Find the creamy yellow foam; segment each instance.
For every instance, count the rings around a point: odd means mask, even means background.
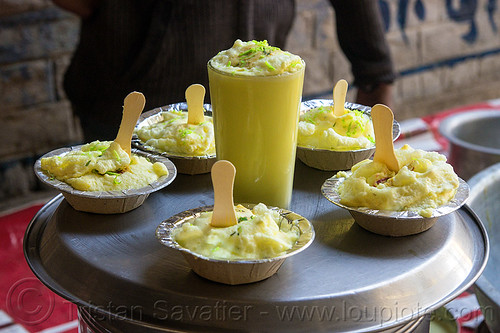
[[[148,185],[155,181],[160,177],[169,173],[164,163],[151,163],[146,158],[133,154],[130,157],[116,142],[104,141],[94,141],[81,147],[81,150],[73,150],[64,154],[41,159],[41,169],[48,175],[66,183],[78,190],[85,191],[108,191],[140,188]]]
[[[370,117],[358,110],[353,110],[345,109],[343,116],[337,117],[333,114],[333,106],[323,106],[306,111],[300,117],[298,131],[298,138],[297,145],[301,147],[322,149],[335,150],[354,150],[372,147],[375,145],[373,127]]]
[[[361,161],[352,167],[352,175],[346,178],[337,191],[341,198],[340,204],[352,207],[367,207],[373,209],[396,211],[408,210],[417,212],[424,217],[432,216],[433,209],[447,203],[455,196],[459,183],[458,177],[450,164],[446,163],[446,157],[436,152],[428,152],[405,145],[399,149],[394,150],[401,168],[397,173],[389,170],[385,164],[368,160]],[[339,172],[336,177],[347,177],[346,172]]]
[[[173,232],[173,237],[178,244],[194,252],[210,258],[231,260],[242,259],[261,259],[275,257],[283,254],[292,247],[300,236],[300,232],[297,227],[292,227],[287,220],[280,216],[278,212],[267,208],[264,204],[260,203],[250,210],[240,205],[235,207],[238,223],[232,227],[215,228],[210,225],[212,212],[205,212],[190,222],[184,224]]]
[[[305,65],[301,58],[286,51],[283,51],[277,47],[269,46],[267,41],[255,41],[244,42],[238,39],[234,43],[230,49],[220,52],[209,61],[210,65],[216,69],[225,73],[254,76],[270,76],[279,75],[287,73],[294,73],[301,70]]]
[[[173,155],[186,156],[196,156],[215,155],[215,144],[213,122],[212,117],[205,116],[205,121],[197,125],[187,124],[188,115],[187,112],[177,111],[166,111],[161,113],[163,121],[142,127],[134,131],[138,137],[146,146],[150,146],[162,151]]]

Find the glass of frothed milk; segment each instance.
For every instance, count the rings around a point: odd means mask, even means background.
[[[238,203],[259,203],[288,209],[291,200],[294,172],[299,111],[302,94],[305,64],[300,57],[268,45],[267,41],[257,41],[243,42],[237,39],[232,48],[221,52],[212,58],[208,63],[209,84],[213,115],[217,160],[228,160],[233,163],[236,169],[234,188],[234,200]]]

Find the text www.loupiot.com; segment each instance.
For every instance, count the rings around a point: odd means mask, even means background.
[[[384,322],[396,320],[400,317],[414,316],[412,311],[402,311],[398,309],[387,308],[350,306],[346,304],[339,306],[297,305],[278,305],[270,307],[268,311],[262,311],[251,305],[230,305],[223,301],[219,301],[212,305],[176,305],[170,306],[168,302],[162,301],[157,301],[154,307],[156,311],[155,316],[158,319],[183,320],[199,320],[206,321],[210,320],[229,321],[243,321],[255,319],[257,317],[272,317],[273,320],[286,321],[340,321],[345,320],[357,322]]]
[[[352,306],[345,304],[338,306],[300,305],[277,305],[267,307],[265,312],[258,307],[251,305],[238,305],[230,304],[224,301],[217,301],[212,305],[174,305],[167,301],[160,300],[154,302],[152,316],[157,320],[188,321],[248,321],[262,318],[269,318],[274,321],[290,322],[319,321],[337,322],[344,321],[359,322],[384,323],[401,320],[416,319],[425,314],[423,310],[418,308],[414,309],[392,307],[394,308],[384,307]],[[112,319],[119,319],[116,317],[128,317],[137,320],[141,320],[145,309],[141,306],[117,306],[110,303],[106,306],[91,307],[99,313],[96,318],[102,320],[99,316],[107,316],[103,313],[112,313]]]
[[[308,321],[331,322],[350,322],[378,324],[383,325],[389,322],[407,321],[417,319],[428,313],[430,309],[424,309],[418,306],[411,308],[405,307],[396,302],[387,306],[358,306],[344,302],[334,305],[293,305],[295,304],[258,306],[247,304],[232,304],[223,300],[211,302],[207,304],[176,304],[171,301],[161,300],[152,300],[151,306],[139,305],[118,305],[113,302],[103,305],[88,301],[85,306],[79,305],[80,309],[90,312],[95,320],[124,320],[128,319],[142,321],[152,316],[155,320],[196,322],[211,321],[248,321],[261,320],[265,322],[304,322]],[[18,281],[11,286],[6,298],[6,308],[11,316],[18,322],[28,325],[36,325],[50,318],[55,308],[55,297],[35,278],[26,278]],[[469,314],[474,313],[473,309],[463,308],[451,309],[447,305],[448,312],[463,319]],[[491,318],[495,316],[495,309],[487,307],[481,307],[481,311],[485,318]],[[68,301],[63,301],[67,307],[68,320],[74,320],[73,304]],[[454,318],[440,318],[449,320]]]

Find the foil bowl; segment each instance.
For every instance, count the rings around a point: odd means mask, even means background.
[[[313,242],[315,235],[312,224],[305,218],[293,212],[284,209],[268,206],[269,209],[277,210],[282,218],[286,220],[291,227],[297,226],[300,230],[300,234],[299,238],[292,248],[287,250],[285,254],[273,258],[257,259],[231,260],[217,259],[207,257],[192,251],[179,245],[172,237],[172,232],[176,229],[200,216],[201,213],[213,210],[213,206],[204,206],[179,213],[162,222],[156,229],[156,238],[164,245],[179,251],[183,256],[193,271],[200,276],[212,281],[231,285],[235,285],[251,283],[263,280],[268,278],[276,273],[282,265],[286,259],[303,251]],[[245,207],[251,209],[256,205],[253,204],[241,204]]]
[[[216,162],[216,155],[187,156],[170,153],[149,145],[144,142],[134,133],[132,137],[132,144],[135,148],[154,154],[166,157],[174,163],[179,173],[191,175],[209,173],[213,164]],[[162,112],[173,111],[180,111],[187,112],[187,102],[182,102],[159,107],[141,114],[135,127],[137,129],[150,125],[154,125],[163,121]],[[204,104],[205,116],[212,116],[211,105],[209,104]]]
[[[298,145],[296,153],[299,160],[308,166],[317,169],[325,171],[334,171],[349,170],[352,166],[361,161],[369,158],[375,153],[375,145],[372,147],[353,150],[333,150],[308,147],[303,147]],[[333,100],[329,99],[316,99],[307,101],[301,103],[300,115],[310,110],[322,106],[333,106]],[[358,110],[371,117],[371,108],[363,105],[346,102],[344,108],[351,110]],[[394,120],[393,125],[393,140],[397,139],[401,132],[399,123]]]
[[[111,214],[124,213],[132,210],[142,205],[146,199],[150,194],[167,186],[176,178],[177,172],[175,165],[167,158],[141,151],[133,148],[131,152],[137,155],[142,156],[148,159],[153,163],[158,162],[162,163],[167,167],[168,173],[149,185],[141,188],[115,191],[84,191],[76,190],[68,184],[45,174],[41,168],[41,159],[47,157],[62,155],[74,150],[80,150],[82,145],[77,146],[61,148],[47,153],[40,157],[34,164],[34,170],[37,177],[45,184],[61,192],[64,197],[75,210],[92,213],[105,214]]]
[[[393,211],[372,209],[365,207],[352,207],[341,204],[341,198],[338,192],[339,187],[347,178],[334,176],[327,179],[323,184],[321,188],[321,192],[329,201],[342,208],[347,209],[358,225],[367,230],[376,234],[395,237],[414,235],[425,231],[431,228],[437,221],[441,217],[451,213],[460,208],[465,202],[469,195],[469,186],[463,179],[459,178],[459,185],[457,192],[452,200],[446,204],[438,207],[433,210],[432,216],[428,217],[424,217],[413,211]],[[352,174],[349,170],[346,175],[350,176]]]

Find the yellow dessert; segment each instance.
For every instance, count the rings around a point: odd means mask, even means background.
[[[301,58],[290,53],[268,45],[266,41],[259,42],[255,41],[245,42],[237,39],[231,49],[223,51],[211,59],[208,64],[211,100],[213,111],[217,155],[219,159],[228,160],[233,163],[237,171],[234,186],[234,197],[237,202],[261,202],[286,209],[290,203],[292,191],[297,137],[298,115],[302,92],[305,64]]]
[[[267,41],[255,41],[244,42],[238,39],[234,43],[230,49],[220,52],[209,61],[210,65],[214,68],[222,72],[233,75],[258,76],[275,76],[293,73],[301,71],[306,66],[299,56],[290,53],[279,48],[268,45]]]
[[[174,230],[172,234],[173,239],[180,245],[196,253],[209,258],[228,260],[272,258],[283,254],[294,246],[300,235],[300,230],[280,215],[277,211],[269,209],[264,204],[260,203],[251,210],[239,205],[235,207],[238,223],[234,226],[219,228],[210,226],[212,212],[204,212],[198,217]]]
[[[146,158],[133,154],[129,156],[117,143],[108,141],[95,141],[82,146],[80,150],[73,150],[65,154],[43,158],[41,160],[41,170],[51,178],[55,178],[68,184],[77,190],[86,191],[109,191],[141,188],[152,183],[162,176],[168,174],[168,170],[164,164],[159,162],[153,163],[149,162]]]
[[[187,123],[188,116],[187,112],[173,110],[160,113],[164,120],[160,122],[144,126],[135,130],[136,135],[146,146],[150,146],[167,153],[179,156],[200,156],[215,155],[215,144],[212,117],[205,116],[205,121],[199,124],[195,125]]]
[[[297,145],[301,147],[342,151],[359,149],[373,147],[375,143],[374,138],[373,125],[369,116],[358,110],[353,110],[345,109],[345,113],[341,117],[336,117],[333,113],[333,106],[319,106],[321,107],[311,109],[301,115],[299,121]]]
[[[436,152],[428,152],[405,145],[394,151],[401,167],[397,173],[388,169],[385,164],[368,160],[361,161],[352,167],[352,173],[348,178],[346,172],[339,172],[336,177],[347,177],[339,187],[338,192],[341,199],[340,204],[351,207],[366,207],[372,209],[395,211],[415,211],[424,217],[430,217],[436,207],[446,204],[455,196],[459,184],[459,180],[451,165],[446,162],[446,157]]]

